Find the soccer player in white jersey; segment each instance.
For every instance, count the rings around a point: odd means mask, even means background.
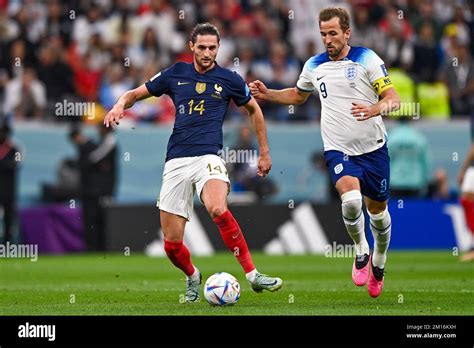
[[[321,11],[319,15],[320,34],[327,51],[310,58],[305,64],[296,87],[280,90],[269,89],[259,80],[250,83],[250,89],[254,97],[261,100],[283,104],[303,104],[314,90],[318,90],[322,106],[321,117],[321,130],[324,146],[325,159],[333,182],[341,197],[343,219],[347,230],[355,245],[356,256],[352,270],[352,280],[358,287],[367,284],[369,295],[375,298],[381,294],[383,287],[386,256],[391,234],[391,220],[387,205],[389,190],[389,161],[386,130],[381,116],[399,108],[400,99],[391,82],[383,62],[374,51],[364,47],[351,47],[348,43],[351,33],[349,26],[350,19],[346,10],[339,8],[328,8]],[[370,220],[370,226],[375,242],[373,254],[370,256],[369,247],[365,234],[365,220],[362,208],[363,195]]]

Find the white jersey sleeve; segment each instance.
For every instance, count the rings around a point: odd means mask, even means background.
[[[364,64],[367,70],[369,81],[372,85],[376,93],[379,95],[384,91],[393,86],[391,81],[388,75],[388,71],[385,67],[384,62],[374,51],[370,50],[370,54],[367,54],[366,62]]]
[[[313,84],[311,75],[312,73],[310,67],[311,63],[311,59],[309,59],[305,64],[300,75],[296,85],[299,90],[310,93],[314,91],[316,88]]]

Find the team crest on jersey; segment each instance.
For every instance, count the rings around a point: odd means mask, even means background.
[[[198,82],[197,81],[195,89],[197,93],[201,94],[205,92],[206,88],[206,83]]]
[[[357,66],[354,64],[349,64],[345,69],[345,75],[348,80],[353,80],[356,78],[357,74]]]
[[[214,92],[211,96],[218,99],[222,99],[221,93],[223,89],[221,85],[216,83],[214,86],[215,91]]]

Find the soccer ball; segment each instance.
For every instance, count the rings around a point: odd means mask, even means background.
[[[240,296],[240,285],[235,277],[228,273],[224,272],[220,272],[212,275],[208,278],[205,284],[204,289],[204,296],[208,302],[212,305],[217,305],[219,306],[235,304],[238,300]]]

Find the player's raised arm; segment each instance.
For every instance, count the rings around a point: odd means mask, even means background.
[[[249,102],[243,105],[246,109],[250,118],[253,129],[255,131],[259,145],[260,151],[260,156],[258,162],[258,176],[266,176],[271,169],[272,163],[271,158],[269,153],[269,149],[267,137],[267,132],[265,123],[262,111],[255,99],[251,98]]]
[[[108,128],[110,124],[110,126],[115,127],[119,124],[119,120],[123,117],[124,110],[133,106],[135,102],[152,96],[144,84],[136,88],[128,91],[121,96],[110,111],[107,114],[104,119],[104,123]]]
[[[288,105],[298,105],[302,104],[307,100],[311,93],[312,92],[306,92],[299,89],[297,87],[284,89],[280,90],[268,89],[263,82],[257,80],[249,84],[249,85],[252,96],[257,99],[270,102]]]

